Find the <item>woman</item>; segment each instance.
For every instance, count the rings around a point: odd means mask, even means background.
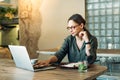
[[[68,28],[67,26],[68,31],[72,34],[70,35],[65,39],[63,44],[59,51],[55,52],[57,53],[49,59],[44,61],[38,61],[35,66],[38,67],[41,65],[43,65],[47,66],[51,63],[56,63],[54,62],[60,63],[62,60],[66,55],[66,54],[68,55],[68,59],[70,63],[78,63],[76,62],[87,60],[88,62],[88,64],[93,64],[95,62],[96,58],[97,42],[97,41],[96,37],[92,36],[89,32],[85,27],[85,24],[86,22],[80,14],[75,14],[71,16],[68,20]]]

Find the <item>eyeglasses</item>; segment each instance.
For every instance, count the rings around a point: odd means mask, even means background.
[[[75,29],[75,28],[79,26],[80,25],[76,25],[76,26],[67,27],[67,30]]]

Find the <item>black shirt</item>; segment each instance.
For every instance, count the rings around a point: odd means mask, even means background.
[[[85,52],[86,48],[85,45],[86,47],[85,41],[83,44],[81,48],[82,49],[79,49],[76,43],[76,40],[75,36],[69,35],[71,36],[69,36],[65,39],[63,44],[59,51],[57,51],[55,55],[58,59],[58,62],[59,64],[66,55],[68,56],[68,60],[70,63],[74,62],[85,61],[83,60],[87,59],[88,63],[91,64],[95,62],[96,58],[96,54],[97,46],[98,46],[96,37],[92,36],[90,36],[89,41],[90,39],[91,44],[90,42],[91,47],[90,52],[91,55],[89,56],[86,55],[86,50]]]

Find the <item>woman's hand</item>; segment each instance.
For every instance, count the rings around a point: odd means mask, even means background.
[[[82,31],[79,33],[79,37],[83,39],[85,42],[89,42],[88,35],[86,31]]]
[[[50,59],[41,61],[42,60],[38,60],[35,64],[34,66],[35,68],[40,67],[46,66],[50,66],[50,62],[51,63],[57,62],[58,58],[56,56],[52,56]]]
[[[38,67],[49,66],[50,64],[49,65],[50,61],[48,60],[42,60],[44,61],[39,60],[35,63],[34,67],[37,68]]]

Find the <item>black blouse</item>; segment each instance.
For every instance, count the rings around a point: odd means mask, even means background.
[[[85,52],[86,48],[85,45],[86,47],[85,41],[83,44],[81,48],[82,49],[79,49],[76,43],[76,38],[73,36],[71,35],[69,36],[65,39],[63,44],[59,51],[57,51],[55,55],[58,59],[58,62],[59,64],[66,55],[68,56],[68,59],[70,63],[75,62],[84,61],[86,59],[87,60],[89,64],[93,64],[95,62],[96,58],[96,52],[98,44],[97,41],[96,37],[92,36],[89,37],[91,44],[90,42],[91,47],[90,52],[91,55],[90,56],[86,56],[86,50]]]

